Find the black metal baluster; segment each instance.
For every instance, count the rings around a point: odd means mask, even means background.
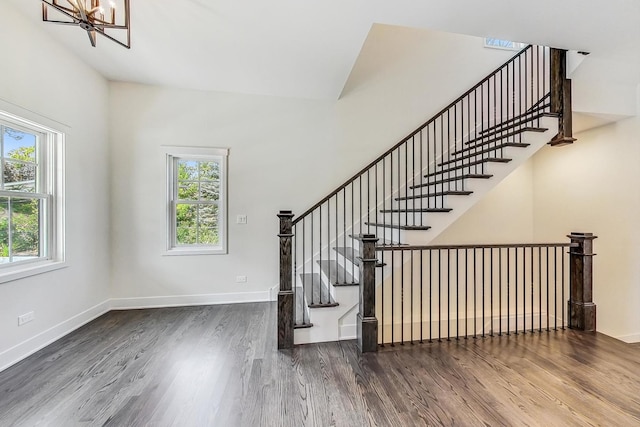
[[[564,308],[565,294],[565,265],[566,255],[562,249],[561,250],[561,258],[562,262],[561,275],[562,273],[561,280],[561,290],[562,294],[561,303],[562,328],[564,331],[566,325],[565,320],[565,312]],[[570,252],[570,247],[569,250]]]
[[[498,287],[499,287],[498,291],[499,295],[499,304],[498,308],[499,312],[499,331],[498,335],[501,336],[502,334],[502,251],[501,247],[498,251],[499,274],[499,282]]]
[[[409,186],[408,173],[408,141],[407,141],[402,145],[404,145],[405,151],[405,178],[404,182],[405,190],[405,197],[409,196],[408,195]],[[408,209],[405,209],[405,225],[409,225],[408,218]],[[415,224],[415,217],[414,215],[414,219],[412,222],[414,226]],[[400,211],[398,211],[398,215],[400,216]],[[399,222],[400,224],[400,219]]]
[[[374,200],[375,204],[374,205],[374,209],[373,209],[376,216],[375,216],[373,220],[377,222],[378,200],[378,166],[379,162],[375,164],[375,171],[374,175],[375,179],[375,187]],[[371,221],[369,218],[368,223],[368,233],[371,233],[370,229],[370,225]],[[384,245],[384,232],[383,235],[383,240],[382,244]],[[383,191],[384,189],[384,177],[383,179]],[[384,251],[382,255],[384,256]],[[383,163],[384,165],[384,161],[383,159]],[[384,205],[383,208],[384,210]]]
[[[423,325],[424,321],[423,312],[423,277],[424,273],[423,264],[423,257],[424,251],[420,249],[420,343],[423,344]]]
[[[335,247],[336,252],[339,245],[339,224],[338,201],[338,192],[335,197],[335,209],[334,213],[335,215]],[[339,273],[340,272],[338,258],[338,254],[337,251],[335,256],[336,280],[336,284],[340,282]],[[343,270],[343,282],[346,282],[346,264]]]
[[[523,296],[523,328],[522,330],[523,334],[526,334],[526,297],[527,293],[526,276],[526,247],[523,247],[523,270],[522,274]]]
[[[477,256],[477,251],[474,247],[473,252],[473,302],[474,300],[473,309],[474,316],[473,319],[473,324],[474,326],[473,335],[475,339],[477,336],[477,266],[476,262]]]
[[[322,239],[323,235],[322,230],[322,204],[319,208],[319,243],[319,275],[321,278],[321,267],[323,259],[322,248]],[[322,304],[322,295],[319,288],[318,288],[319,292],[319,304]],[[312,280],[312,288],[314,293],[315,293],[315,289],[313,287],[316,281]]]
[[[491,323],[490,336],[494,336],[494,307],[493,291],[494,275],[493,271],[494,263],[493,256],[494,248],[490,248],[490,315]]]
[[[442,319],[442,310],[441,297],[442,293],[441,284],[441,275],[442,271],[441,256],[441,249],[438,249],[438,341],[441,342],[441,335],[442,325],[441,327]]]
[[[385,198],[386,192],[386,158],[382,160],[383,170],[383,185],[381,198],[383,203],[382,208],[384,210],[386,210],[386,196]],[[387,229],[386,224],[386,220],[387,216],[383,214],[382,218],[383,226],[382,231],[383,229],[383,240],[386,240]],[[378,222],[377,218],[378,212],[377,207],[375,212],[376,216],[375,220],[376,224]],[[391,191],[391,195],[393,194]],[[391,199],[390,202],[391,205]]]
[[[531,253],[530,252],[531,264],[531,331],[533,334],[534,330],[534,296],[535,292],[534,287],[534,249],[533,245],[530,249]]]
[[[292,282],[293,300],[293,311],[294,327],[298,325],[297,318],[297,310],[298,312],[297,301],[298,301],[296,293],[297,293],[296,279],[297,263],[298,258],[297,253],[297,243],[299,236],[297,224],[293,225],[293,235],[294,233],[293,242],[293,246],[292,250],[293,258]],[[302,323],[304,324],[304,309],[301,308],[303,315]]]
[[[549,270],[549,248],[548,245],[545,249],[546,259],[546,328],[547,332],[550,330],[549,325]]]
[[[327,280],[328,278],[327,290],[329,290],[331,285],[331,276],[332,266],[330,249],[331,247],[331,235],[330,237],[331,231],[331,209],[330,201],[331,203],[331,198],[327,200],[327,255],[328,275]],[[328,292],[327,297],[327,303],[330,303],[330,295]],[[321,299],[322,297],[322,285],[320,285]]]
[[[366,209],[367,215],[367,233],[369,233],[369,227],[368,223],[370,222],[369,213],[370,215],[370,196],[371,188],[370,177],[370,173],[371,169],[369,168],[367,171],[367,211]],[[376,169],[377,167],[377,162],[376,164]],[[346,232],[345,235],[346,237]]]
[[[554,331],[557,331],[557,310],[558,306],[557,297],[557,247],[554,247]]]
[[[506,335],[510,335],[510,317],[511,313],[510,308],[510,287],[511,289],[510,282],[510,248],[507,248],[507,331]]]
[[[432,338],[433,320],[433,310],[432,287],[432,279],[433,275],[432,262],[432,251],[430,250],[428,251],[429,255],[429,343],[433,342]]]
[[[515,329],[514,334],[518,336],[518,272],[519,268],[518,261],[518,248],[516,247],[514,248],[515,254],[515,266],[514,264],[515,270],[514,280],[515,300]]]
[[[422,131],[420,131],[420,136],[419,149],[420,153],[419,158],[419,176],[421,176],[423,172],[423,139],[422,135],[423,135]],[[419,198],[421,215],[420,216],[420,225],[423,226],[424,215],[422,214],[423,208],[423,197]],[[415,205],[415,201],[416,199],[414,197],[414,207]],[[405,205],[406,207],[406,203],[405,201]]]
[[[450,341],[450,332],[451,316],[450,293],[450,278],[451,272],[450,265],[451,267],[450,256],[450,249],[447,249],[447,341]]]
[[[346,203],[346,190],[342,189],[343,207],[342,211],[343,215],[343,243],[344,257],[346,258],[349,248],[347,245],[347,225],[346,210],[347,212]],[[352,253],[351,261],[352,273],[352,277],[354,277],[355,265],[356,259],[353,257],[354,253],[354,242],[350,245]],[[346,282],[346,278],[347,268],[344,268],[344,282]],[[353,224],[351,226],[351,234],[354,235]]]
[[[400,253],[401,257],[400,261],[400,288],[401,286],[400,293],[400,298],[401,320],[400,324],[401,328],[401,344],[404,345],[404,287],[404,250],[401,250]]]
[[[414,253],[413,249],[410,253],[410,274],[411,272],[410,281],[410,317],[411,321],[410,330],[411,342],[413,345],[414,339],[414,315],[413,311],[414,305],[414,279],[413,281],[414,273]]]
[[[394,346],[395,342],[395,328],[394,324],[395,316],[395,302],[394,304],[395,296],[395,284],[394,280],[395,274],[395,256],[394,252],[391,252],[391,311],[391,345]]]
[[[459,329],[460,314],[459,307],[459,253],[459,249],[456,249],[456,341],[457,339],[458,341],[460,332]]]
[[[482,265],[481,269],[482,273],[482,336],[484,339],[485,335],[485,325],[486,321],[485,310],[485,293],[486,295],[485,286],[485,248],[482,248]]]
[[[465,340],[468,336],[468,261],[469,263],[468,257],[469,259],[468,252],[468,248],[465,248]]]
[[[303,307],[300,308],[303,310],[303,325],[305,322],[305,315],[307,310],[304,307],[304,299],[306,295],[305,291],[306,265],[306,227],[305,225],[306,217],[302,217],[302,261],[301,259],[302,264],[302,298],[299,299],[303,301]],[[297,298],[293,300],[295,301],[294,305],[297,305]]]
[[[539,273],[538,278],[539,284],[539,332],[542,332],[542,264],[541,247],[538,247],[538,251]]]

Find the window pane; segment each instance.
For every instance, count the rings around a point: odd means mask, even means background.
[[[5,190],[21,191],[30,192],[35,192],[36,165],[32,163],[25,163],[8,160],[4,160],[4,186]]]
[[[8,201],[8,197],[0,197],[0,264],[2,264],[10,262],[9,253],[9,220]]]
[[[35,162],[35,157],[36,135],[6,127],[4,128],[3,143],[3,157],[17,159],[30,162]]]
[[[197,244],[197,205],[189,204],[176,204],[176,241],[178,245],[193,244]]]
[[[198,184],[195,182],[180,182],[178,189],[178,200],[191,200],[195,201],[198,200]]]
[[[198,162],[194,161],[182,160],[178,160],[177,164],[178,172],[178,181],[198,181]]]
[[[218,228],[218,206],[214,205],[199,205],[199,212],[198,237],[198,243],[205,244],[215,245],[219,243]]]
[[[200,200],[215,201],[219,200],[220,193],[219,188],[220,187],[219,182],[211,181],[207,182],[202,182],[200,185]]]
[[[200,180],[207,181],[219,181],[219,163],[215,162],[199,162],[200,166]]]
[[[33,199],[21,199],[12,197],[10,205],[11,217],[11,233],[12,253],[13,261],[17,261],[41,256],[40,255],[40,234],[39,229],[40,205],[39,200]]]

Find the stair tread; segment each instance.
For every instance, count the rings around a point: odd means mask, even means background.
[[[488,144],[492,142],[501,140],[526,132],[538,132],[540,133],[545,132],[549,129],[545,128],[530,126],[508,131],[504,131],[496,132],[492,134],[483,135],[469,140],[464,143],[464,145],[471,146],[482,146]]]
[[[424,175],[425,179],[426,178],[453,171],[467,168],[482,164],[491,162],[496,163],[507,163],[513,160],[508,158],[507,158],[490,157],[467,163],[460,165],[454,166]],[[441,166],[442,164],[437,165]]]
[[[525,124],[544,117],[559,117],[559,113],[541,112],[533,111],[531,112],[527,112],[521,115],[502,122],[499,124],[486,129],[481,130],[479,133],[484,135],[488,135],[492,133],[498,132],[502,132],[509,129]],[[549,106],[547,103],[546,105],[538,108],[538,110],[541,108],[545,108]]]
[[[358,249],[351,247],[335,247],[334,250],[339,254],[344,257],[355,265],[359,265],[357,259],[360,255]],[[380,267],[384,266],[384,264],[378,262],[375,267]]]
[[[326,284],[322,282],[321,277],[319,273],[304,273],[299,275],[304,286],[304,291],[308,308],[333,307],[338,305],[338,303],[334,301],[330,294],[329,290]]]
[[[380,238],[379,239],[376,243],[376,247],[381,246],[379,247],[390,246],[406,246],[406,244],[392,241]],[[350,235],[348,236],[352,238],[355,239],[359,236],[355,235]]]
[[[365,224],[377,227],[391,228],[405,230],[428,230],[432,227],[428,226],[405,225],[397,224],[388,224],[380,223],[366,222]]]
[[[423,213],[445,213],[453,210],[450,208],[417,208],[409,209],[395,208],[390,209],[384,209],[379,211],[382,213],[402,213],[406,212]]]
[[[316,262],[320,265],[321,269],[329,279],[331,284],[335,286],[351,286],[359,284],[348,271],[335,260],[324,260]]]
[[[461,180],[468,179],[489,179],[494,175],[488,174],[460,174],[462,175],[442,179],[438,180],[410,186],[409,188],[413,189],[435,185]]]
[[[465,159],[475,157],[480,155],[486,153],[499,150],[507,147],[526,148],[531,144],[526,143],[510,142],[506,142],[492,147],[490,147],[470,153],[469,152],[474,150],[475,147],[468,147],[457,151],[451,154],[456,155],[456,158],[441,163],[440,165],[444,165],[457,162]],[[460,157],[459,155],[464,153],[469,153]]]
[[[396,201],[409,200],[423,198],[443,196],[454,195],[469,195],[473,193],[472,191],[462,190],[446,190],[448,191],[443,191],[431,193],[427,193],[410,196],[406,196],[397,198],[395,198]]]

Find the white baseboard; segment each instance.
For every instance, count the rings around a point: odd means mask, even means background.
[[[238,293],[211,294],[191,295],[167,296],[124,298],[117,298],[111,299],[111,310],[120,310],[170,307],[227,304],[255,302],[266,302],[271,301],[270,290],[263,291]]]
[[[345,325],[340,325],[339,338],[341,340],[347,340],[356,339],[357,337],[357,325],[355,324],[347,324]]]
[[[276,301],[278,300],[279,284],[277,284],[275,285],[269,289],[270,297],[270,301]]]
[[[640,341],[640,333],[636,333],[636,334],[625,335],[621,336],[617,336],[613,337],[615,338],[622,341],[626,343],[639,343]]]
[[[0,353],[0,372],[26,358],[32,354],[63,337],[87,323],[102,315],[110,310],[110,301],[107,300],[54,326],[21,343],[18,344]]]

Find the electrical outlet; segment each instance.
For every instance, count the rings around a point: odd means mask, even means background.
[[[18,317],[18,326],[21,326],[34,320],[35,318],[35,313],[33,312],[29,312]]]
[[[247,215],[237,215],[237,224],[247,224]]]
[[[240,276],[236,276],[236,283],[246,283],[247,281],[247,276],[242,275]]]

